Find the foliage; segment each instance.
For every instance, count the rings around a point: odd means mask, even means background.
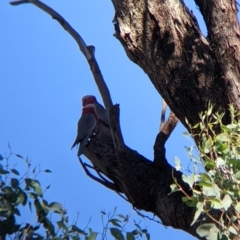
[[[130,223],[130,218],[128,215],[116,214],[116,208],[112,214],[106,214],[103,210],[101,213],[103,225],[103,229],[102,233],[98,233],[87,226],[83,230],[76,225],[77,221],[72,224],[69,224],[68,216],[60,203],[54,201],[50,203],[44,198],[45,191],[49,189],[50,185],[43,191],[39,180],[37,180],[37,176],[41,173],[51,173],[50,169],[42,170],[38,167],[32,167],[28,157],[24,158],[19,154],[12,153],[9,145],[10,154],[0,155],[0,225],[1,239],[3,239],[7,236],[12,239],[32,239],[36,240],[47,239],[59,240],[62,239],[66,240],[70,239],[75,240],[81,239],[90,240],[95,240],[99,234],[102,240],[106,238],[107,233],[111,234],[115,239],[120,240],[125,239],[132,240],[144,237],[149,240],[150,236],[146,229],[142,229],[134,220],[133,224],[134,228],[132,231],[125,231],[125,226]],[[21,204],[25,210],[29,209],[31,213],[33,206],[36,214],[33,221],[20,224],[16,220],[20,213]],[[15,157],[24,161],[25,162],[27,169],[25,173],[20,177],[19,169],[15,169],[10,162],[9,160]],[[104,223],[104,217],[107,217],[107,223]],[[56,216],[58,220],[55,220]]]
[[[230,106],[231,118],[231,123],[227,125],[222,124],[224,114],[213,113],[213,106],[209,105],[208,111],[200,114],[201,121],[191,128],[193,136],[200,139],[198,146],[199,154],[199,159],[193,157],[192,148],[189,148],[189,154],[194,163],[194,171],[190,176],[184,175],[182,177],[183,181],[188,184],[192,191],[191,195],[187,194],[175,179],[175,184],[171,185],[172,192],[181,190],[185,195],[182,199],[187,205],[196,208],[196,212],[193,220],[192,225],[201,218],[205,216],[210,218],[214,223],[200,225],[197,230],[198,235],[210,239],[232,239],[235,235],[239,235],[240,231],[237,227],[240,219],[240,147],[240,121],[238,120],[239,114],[232,105]],[[205,171],[197,174],[196,167],[199,163]],[[195,129],[200,129],[200,134],[194,135]],[[178,161],[177,170],[182,169]],[[216,134],[217,131],[221,133]]]
[[[121,214],[116,214],[116,208],[115,208],[113,213],[111,214],[106,214],[105,211],[101,211],[102,216],[103,230],[102,235],[102,239],[105,239],[107,229],[109,229],[112,236],[117,240],[124,240],[124,239],[128,240],[132,240],[136,239],[141,238],[145,235],[145,239],[149,240],[150,239],[150,235],[147,230],[148,229],[142,229],[140,225],[140,224],[133,220],[133,224],[132,224],[134,228],[130,231],[126,231],[125,228],[127,224],[128,224],[130,220],[130,216],[128,215],[125,216]],[[113,225],[109,228],[108,226],[109,224]]]

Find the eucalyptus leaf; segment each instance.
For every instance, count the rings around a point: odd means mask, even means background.
[[[215,184],[213,184],[212,187],[209,187],[203,186],[203,194],[208,197],[211,197],[212,196],[216,198],[220,198],[220,191],[219,187]]]
[[[130,232],[127,232],[126,235],[126,240],[135,240],[135,236]]]
[[[175,163],[175,167],[177,171],[180,171],[182,167],[181,168],[181,163],[179,159],[176,157],[174,159]]]
[[[88,235],[87,240],[95,240],[97,237],[97,233],[95,232],[91,232],[89,236]]]
[[[202,202],[198,202],[196,207],[197,209],[197,211],[195,213],[194,218],[191,224],[191,226],[195,223],[203,211],[203,206],[204,206]]]
[[[238,202],[235,207],[236,210],[239,214],[240,212],[240,202]]]
[[[238,235],[238,233],[234,227],[230,226],[228,229],[229,232],[235,235]]]
[[[124,237],[121,231],[117,228],[110,228],[110,232],[113,237],[117,240],[124,240]]]
[[[196,231],[199,236],[202,237],[206,237],[206,239],[210,240],[214,240],[218,239],[219,230],[216,226],[216,224],[212,223],[205,223],[207,224],[203,224],[198,227]]]
[[[196,175],[194,174],[189,175],[191,176],[187,176],[183,174],[182,176],[182,180],[190,186],[190,188],[192,188],[194,183],[195,183]]]
[[[18,179],[12,178],[11,177],[10,185],[11,183],[11,187],[15,189],[18,188],[19,184],[19,183]]]
[[[227,193],[222,200],[222,201],[223,206],[225,210],[226,212],[231,205],[232,203],[232,199],[231,198]]]

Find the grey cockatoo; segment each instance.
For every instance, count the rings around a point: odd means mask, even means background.
[[[96,129],[98,118],[96,112],[96,108],[94,104],[88,104],[84,106],[82,110],[82,114],[78,122],[77,136],[76,139],[73,144],[71,150],[75,145],[79,144],[79,148],[78,151],[77,156],[80,156],[83,152],[86,145],[88,141],[89,137],[91,137],[94,132],[95,128]]]
[[[101,104],[97,102],[96,97],[92,95],[87,95],[82,98],[82,105],[83,107],[89,104],[94,104],[96,108],[96,114],[98,118],[99,119],[105,123],[105,124],[109,125],[109,122],[107,113],[105,109]]]

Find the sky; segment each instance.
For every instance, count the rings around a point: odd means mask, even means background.
[[[0,105],[1,112],[0,123],[0,155],[8,151],[9,143],[13,152],[20,154],[24,157],[28,156],[34,166],[41,166],[41,169],[50,169],[53,174],[40,174],[39,178],[44,188],[51,183],[50,189],[43,195],[48,201],[60,201],[67,210],[70,219],[76,219],[76,214],[79,213],[78,226],[84,227],[91,216],[90,228],[101,232],[102,225],[99,211],[104,209],[107,213],[111,211],[117,206],[117,213],[130,214],[136,221],[140,220],[131,206],[115,193],[95,182],[86,176],[77,159],[77,149],[70,150],[76,135],[76,125],[81,113],[81,98],[86,95],[94,95],[102,102],[88,65],[74,40],[70,36],[61,26],[48,15],[33,5],[27,4],[13,7],[6,1],[0,1],[0,79],[1,100]],[[159,127],[162,100],[143,70],[128,59],[121,44],[113,35],[114,29],[112,22],[114,11],[111,1],[66,1],[48,0],[47,3],[58,12],[81,34],[87,45],[94,45],[96,49],[96,57],[110,91],[113,103],[120,103],[120,121],[125,143],[149,159],[153,159],[153,146]],[[174,165],[174,157],[177,156],[186,168],[189,162],[185,147],[194,144],[183,136],[184,128],[179,123],[167,143],[167,157],[170,164]],[[195,238],[180,230],[176,230],[148,220],[142,221],[143,225],[146,225],[152,239],[182,239],[189,240]],[[186,4],[199,18],[199,13],[193,1],[187,0]],[[24,168],[20,159],[12,158],[12,164],[24,172]],[[200,25],[205,33],[206,31],[201,18]],[[83,157],[84,161],[89,161]]]

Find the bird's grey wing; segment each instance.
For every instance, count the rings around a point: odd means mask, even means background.
[[[107,113],[106,109],[100,104],[98,102],[96,108],[98,113],[98,117],[104,122],[107,124],[109,124],[109,122]]]
[[[82,115],[78,122],[78,125],[77,136],[72,146],[72,148],[77,144],[81,142],[84,138],[90,134],[90,137],[96,125],[96,119],[94,115],[92,114],[86,114]]]
[[[80,142],[77,155],[79,157],[83,152],[86,145],[88,141],[88,139],[90,136],[91,135],[87,136]]]

